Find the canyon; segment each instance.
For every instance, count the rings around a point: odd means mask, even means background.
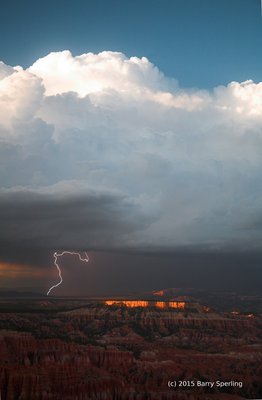
[[[196,302],[179,299],[167,300],[156,294],[152,300],[116,299],[105,299],[101,301],[82,299],[46,299],[8,300],[0,301],[0,380],[1,400],[148,400],[249,399],[262,397],[261,377],[262,373],[262,343],[261,334],[262,320],[260,314],[235,311],[222,312]],[[223,381],[243,382],[243,387],[234,386],[216,387],[189,385],[196,382]],[[185,382],[185,386],[173,388],[168,384],[170,381]]]

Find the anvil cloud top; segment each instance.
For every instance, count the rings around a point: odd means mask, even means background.
[[[2,2],[0,17],[0,59],[11,65],[21,65],[26,68],[37,59],[53,51],[68,49],[75,55],[89,51],[96,53],[106,50],[119,51],[129,56],[147,57],[168,76],[176,77],[183,87],[192,87],[209,88],[235,80],[244,81],[251,78],[255,81],[262,81],[261,39],[262,27],[260,9],[260,0],[126,0],[78,0],[74,1],[54,0],[37,1],[33,0],[14,0]]]

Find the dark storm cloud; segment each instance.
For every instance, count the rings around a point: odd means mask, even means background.
[[[140,213],[139,206],[127,199],[122,195],[114,193],[96,193],[92,192],[79,195],[70,195],[61,193],[45,194],[32,191],[16,190],[0,194],[0,219],[1,223],[0,240],[0,258],[20,262],[26,252],[25,260],[32,258],[31,262],[39,262],[40,256],[57,249],[79,250],[106,249],[118,249],[124,247],[128,242],[129,235],[141,229],[145,229],[150,220],[142,214],[137,218]]]

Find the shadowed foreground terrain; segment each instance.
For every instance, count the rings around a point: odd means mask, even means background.
[[[236,311],[219,311],[195,303],[185,302],[185,307],[169,308],[165,302],[149,302],[146,307],[134,303],[108,302],[83,299],[5,299],[0,302],[0,378],[1,400],[166,400],[221,399],[262,398],[261,380],[262,368],[261,315]]]

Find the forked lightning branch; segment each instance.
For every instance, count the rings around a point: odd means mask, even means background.
[[[89,258],[86,252],[84,252],[84,253],[85,256],[83,258],[79,252],[64,251],[60,253],[56,252],[55,251],[53,255],[54,259],[54,264],[57,269],[59,277],[59,282],[56,284],[50,287],[48,291],[47,292],[47,296],[49,295],[52,290],[60,285],[63,281],[61,268],[59,266],[58,262],[58,258],[63,256],[66,254],[73,255],[77,255],[80,261],[87,262],[89,261]]]

